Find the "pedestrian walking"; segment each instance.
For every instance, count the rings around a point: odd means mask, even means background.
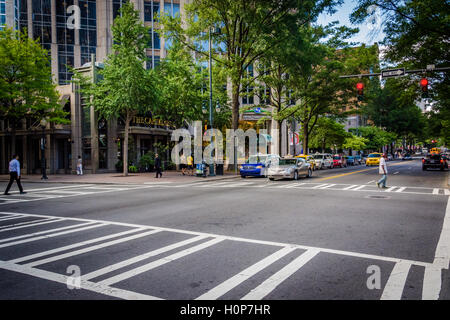
[[[78,156],[77,165],[77,175],[83,175],[82,160],[81,156]]]
[[[162,179],[162,174],[161,159],[160,159],[158,154],[156,152],[155,157],[155,161],[156,177],[154,178],[158,178],[158,174]]]
[[[379,174],[383,175],[382,176],[382,177],[376,184],[378,188],[386,188],[386,183],[388,171],[387,169],[386,160],[387,156],[386,153],[384,153],[379,162]]]
[[[190,175],[192,176],[195,174],[193,173],[194,171],[193,158],[190,154],[187,159],[188,172],[189,171],[190,171]]]
[[[27,192],[24,192],[20,180],[21,175],[20,171],[20,167],[19,156],[17,155],[13,155],[13,159],[10,161],[9,166],[10,179],[6,189],[4,193],[6,195],[11,195],[8,193],[15,179],[15,181],[16,181],[20,191],[20,194],[24,194]]]
[[[184,154],[182,154],[180,158],[180,166],[182,173],[182,175],[185,175],[187,166],[186,162],[186,158]]]

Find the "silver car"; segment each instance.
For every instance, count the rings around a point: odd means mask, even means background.
[[[270,180],[274,180],[276,178],[288,178],[296,180],[301,176],[308,177],[312,177],[312,169],[310,163],[308,163],[302,158],[282,158],[277,161],[272,162],[268,169],[268,176]]]
[[[327,153],[321,154],[317,153],[313,155],[315,161],[316,167],[316,168],[320,169],[324,169],[325,167],[331,169],[333,166],[333,159],[331,155],[332,154],[325,154]]]

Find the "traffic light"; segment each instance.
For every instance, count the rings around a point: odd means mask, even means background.
[[[422,78],[420,81],[420,83],[422,94],[422,98],[428,98],[428,80],[426,78]]]
[[[357,97],[358,101],[362,101],[363,99],[363,94],[364,84],[362,82],[358,82],[356,85],[357,91]]]

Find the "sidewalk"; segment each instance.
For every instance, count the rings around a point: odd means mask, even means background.
[[[181,183],[201,181],[215,181],[227,179],[236,179],[240,177],[239,175],[235,175],[234,172],[225,172],[223,176],[205,177],[207,178],[185,175],[184,177],[181,172],[173,171],[164,171],[162,178],[155,179],[155,172],[147,173],[134,173],[130,174],[126,177],[122,176],[121,173],[112,173],[86,174],[81,176],[66,174],[48,175],[48,180],[44,181],[47,183],[82,183],[105,184],[142,184],[177,183]],[[24,183],[30,183],[43,182],[41,179],[41,175],[23,175],[20,180]],[[0,182],[9,182],[9,175],[0,175]]]

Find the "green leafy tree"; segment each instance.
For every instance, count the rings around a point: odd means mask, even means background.
[[[34,40],[29,37],[26,32],[12,31],[14,30],[6,28],[0,31],[0,118],[7,120],[12,128],[12,153],[15,153],[16,129],[17,123],[26,118],[39,123],[40,120],[45,118],[48,122],[55,123],[69,123],[70,121],[66,119],[67,113],[63,111],[62,103],[59,103],[59,96],[53,83],[48,53],[39,43],[38,40]]]
[[[231,83],[231,90],[232,128],[237,130],[239,122],[239,98],[243,88],[242,81],[249,67],[269,53],[272,48],[283,43],[297,31],[299,27],[311,24],[324,9],[330,10],[337,3],[341,3],[342,1],[326,0],[322,1],[308,0],[299,2],[298,0],[225,0],[221,1],[209,0],[193,0],[190,4],[185,5],[186,17],[184,25],[179,21],[165,16],[162,20],[166,34],[179,38],[185,47],[207,57],[209,51],[205,49],[204,41],[208,39],[208,30],[212,27],[221,27],[221,34],[212,34],[215,47],[214,60],[224,66]]]
[[[371,151],[380,151],[382,147],[387,145],[395,141],[397,137],[394,133],[391,133],[377,127],[373,126],[367,126],[365,127],[359,127],[352,131],[357,133],[357,135],[367,139],[366,148]]]
[[[352,134],[345,139],[343,146],[343,148],[352,150],[359,151],[366,149],[369,140],[363,137],[359,137]]]
[[[144,65],[146,58],[145,51],[148,41],[148,28],[143,25],[139,17],[139,12],[134,9],[133,4],[129,3],[121,8],[121,15],[116,18],[112,27],[113,39],[112,53],[106,59],[103,70],[98,72],[102,80],[89,86],[85,85],[84,94],[91,97],[90,102],[102,117],[115,119],[122,118],[125,125],[123,148],[123,176],[128,175],[128,150],[130,122],[135,115],[149,111],[157,112],[158,97],[153,72],[145,70]]]
[[[322,152],[324,152],[326,148],[331,148],[335,146],[340,148],[351,134],[345,131],[344,126],[330,118],[326,117],[320,117],[312,133],[310,142],[311,147],[316,148],[321,148]]]

